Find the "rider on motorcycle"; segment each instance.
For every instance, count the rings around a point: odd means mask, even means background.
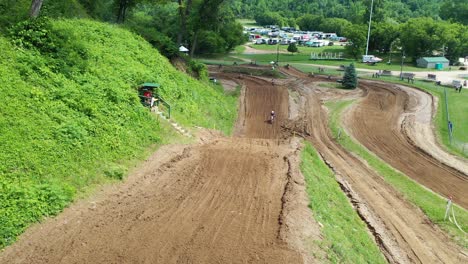
[[[274,119],[275,119],[276,115],[274,111],[275,110],[272,110],[270,116],[270,122],[273,123]]]

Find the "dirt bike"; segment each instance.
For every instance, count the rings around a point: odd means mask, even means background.
[[[270,122],[272,125],[275,119],[275,115],[270,115]]]

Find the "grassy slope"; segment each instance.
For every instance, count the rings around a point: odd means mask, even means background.
[[[322,232],[324,238],[320,245],[327,250],[327,257],[333,263],[387,263],[376,245],[368,233],[364,223],[360,219],[343,193],[335,179],[333,174],[320,158],[311,145],[307,143],[302,154],[301,170],[306,180],[307,186],[307,192],[310,198],[310,206],[314,213],[315,219],[323,225]]]
[[[468,242],[465,235],[451,223],[444,220],[446,200],[438,195],[430,191],[401,173],[391,167],[364,147],[356,142],[343,131],[340,125],[340,113],[354,101],[340,101],[338,102],[329,102],[325,105],[331,110],[330,125],[333,134],[336,138],[341,129],[341,134],[338,140],[340,144],[350,151],[367,161],[368,164],[398,190],[402,193],[404,197],[422,209],[429,218],[433,222],[440,226],[450,234],[456,242],[465,247],[468,247]],[[468,211],[457,206],[455,209],[458,222],[464,230],[468,230]]]
[[[0,248],[11,243],[30,223],[40,220],[44,216],[56,214],[89,186],[113,179],[121,179],[125,174],[129,164],[128,160],[142,158],[146,149],[165,140],[164,125],[160,124],[157,118],[141,105],[134,87],[143,82],[159,82],[162,86],[161,93],[173,107],[173,115],[177,121],[188,126],[196,125],[217,128],[229,134],[236,115],[237,99],[233,96],[225,96],[220,88],[199,82],[175,70],[166,59],[141,38],[127,31],[114,26],[85,20],[55,20],[44,29],[57,49],[53,54],[40,49],[15,49],[7,38],[0,37],[0,168]]]

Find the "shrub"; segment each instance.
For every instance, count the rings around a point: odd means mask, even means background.
[[[350,67],[346,67],[342,83],[344,87],[349,89],[353,89],[357,87],[357,76],[355,68],[353,63],[352,63],[348,66]]]

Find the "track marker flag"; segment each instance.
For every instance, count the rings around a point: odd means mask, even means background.
[[[466,233],[459,225],[456,219],[454,209],[452,205],[453,204],[452,200],[452,196],[450,196],[447,202],[446,210],[444,220],[444,222],[447,218],[448,217],[450,222],[454,223],[460,231],[461,230],[465,235]],[[450,209],[452,213],[452,217],[450,217]],[[453,221],[452,219],[453,217]]]

